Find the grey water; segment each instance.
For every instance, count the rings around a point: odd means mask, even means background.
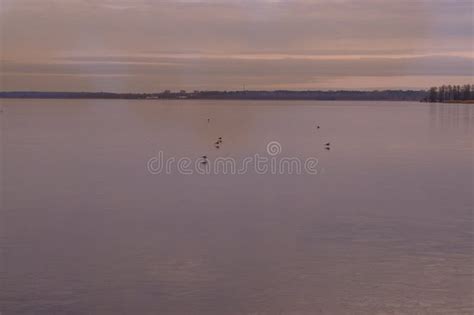
[[[474,312],[473,193],[474,105],[394,102],[242,101],[2,100],[0,118],[1,141],[0,286],[0,314],[439,314],[470,314]],[[166,159],[229,158],[239,161],[257,155],[276,158],[317,159],[316,173],[260,173],[251,168],[240,174],[184,174],[173,167],[172,172],[151,173],[147,163],[161,152]],[[270,156],[266,145],[275,140],[280,146],[276,155]],[[219,136],[224,140],[218,149],[214,143]]]

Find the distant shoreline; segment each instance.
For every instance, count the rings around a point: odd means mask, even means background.
[[[0,92],[0,98],[7,99],[116,99],[139,100],[215,100],[304,100],[337,101],[409,101],[419,101],[427,96],[427,91],[421,90],[393,90],[359,91],[299,91],[280,90],[276,91],[200,91],[188,92],[184,91],[176,92],[166,91],[158,93],[121,93],[99,92],[51,92],[29,91],[12,91]]]
[[[440,102],[441,103],[450,104],[448,103],[455,104],[474,104],[474,100],[452,100],[448,101]]]

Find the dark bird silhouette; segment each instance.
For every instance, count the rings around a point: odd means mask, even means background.
[[[202,156],[203,159],[207,159],[207,156],[205,155]]]
[[[320,126],[318,124],[317,129],[320,129]]]
[[[324,145],[328,146],[330,145],[330,144],[329,142]]]

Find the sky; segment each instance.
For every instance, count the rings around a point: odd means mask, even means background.
[[[228,90],[289,89],[296,90],[319,89],[424,89],[433,85],[473,83],[474,66],[473,15],[474,2],[470,0],[313,0],[280,1],[276,0],[202,0],[163,1],[143,0],[0,0],[0,90],[77,91],[154,92],[165,90]]]

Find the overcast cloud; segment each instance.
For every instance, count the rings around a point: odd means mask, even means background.
[[[473,73],[473,1],[388,1],[366,0],[353,1],[335,0],[305,1],[170,1],[128,0],[1,0],[0,5],[2,79],[1,86],[2,90],[81,90],[156,91],[167,89],[240,89],[244,83],[250,89],[289,88],[293,89],[370,88],[421,88],[444,81],[448,83],[470,83]]]

